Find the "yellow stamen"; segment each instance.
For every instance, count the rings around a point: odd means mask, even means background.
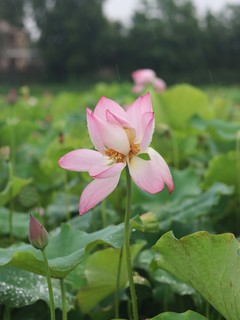
[[[133,156],[134,155],[135,155],[139,154],[140,150],[140,144],[138,143],[134,143],[130,144],[130,146],[129,158],[130,162]]]
[[[119,152],[112,149],[108,149],[104,151],[106,152],[105,153],[109,158],[117,163],[125,162],[125,157],[127,157],[123,154]]]
[[[105,155],[109,157],[109,159],[116,163],[124,163],[126,159],[127,156],[131,162],[132,157],[140,153],[140,143],[133,143],[133,140],[130,139],[135,139],[135,130],[130,128],[124,128],[128,136],[130,144],[130,150],[128,154],[129,155],[125,155],[113,149],[109,149],[105,150]]]

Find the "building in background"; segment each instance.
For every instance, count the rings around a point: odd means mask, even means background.
[[[6,72],[10,71],[23,72],[27,71],[33,67],[41,67],[41,60],[38,51],[35,49],[30,49],[30,38],[28,32],[23,28],[18,28],[11,25],[7,22],[3,20],[0,20],[0,71],[5,71]]]

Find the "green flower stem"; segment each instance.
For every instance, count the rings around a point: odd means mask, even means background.
[[[13,169],[10,159],[8,163],[9,173],[9,180],[10,184],[9,197],[9,238],[12,243],[13,239]]]
[[[123,248],[121,248],[119,253],[119,257],[117,273],[116,291],[115,296],[115,318],[118,319],[119,317],[119,296],[120,282],[121,270],[122,262],[123,252]]]
[[[3,320],[10,320],[11,318],[11,311],[10,306],[9,308],[6,304],[4,307],[3,316]]]
[[[179,155],[178,144],[177,140],[176,133],[172,131],[172,147],[173,157],[173,161],[175,168],[179,168]]]
[[[206,308],[205,315],[207,318],[208,320],[210,316],[210,305],[207,301],[206,304]]]
[[[129,318],[128,320],[133,320],[132,316],[131,312],[132,314],[132,310],[131,306],[132,308],[131,303],[128,299],[128,301],[127,305]]]
[[[102,224],[102,228],[105,228],[107,226],[107,222],[106,207],[106,202],[104,199],[101,204],[101,216]]]
[[[67,187],[67,172],[65,172],[64,180],[64,184],[65,200],[65,204],[66,216],[66,220],[69,221],[70,221],[71,217],[70,208],[70,202],[69,195]]]
[[[66,292],[65,288],[64,279],[60,279],[61,294],[62,300],[62,320],[67,320],[67,311],[66,296]]]
[[[128,279],[130,288],[132,307],[133,319],[135,320],[139,320],[138,313],[137,299],[133,278],[133,272],[131,262],[131,258],[130,239],[131,235],[130,222],[131,200],[131,179],[128,167],[126,167],[126,172],[127,194],[127,198],[125,215],[124,228],[125,251],[126,253],[126,260],[128,275]]]
[[[55,309],[54,302],[53,291],[52,287],[50,271],[49,269],[47,257],[45,251],[45,249],[41,249],[41,252],[43,257],[45,269],[45,271],[47,279],[48,289],[49,295],[50,309],[50,313],[51,317],[50,318],[51,320],[55,320]]]
[[[238,203],[240,207],[240,129],[237,133],[236,140],[236,147],[237,163],[237,181],[238,197]]]
[[[16,154],[15,149],[16,145],[15,138],[15,130],[14,126],[16,126],[12,123],[11,122],[15,121],[14,118],[15,112],[14,107],[10,105],[9,108],[9,117],[10,125],[9,123],[10,137],[10,157],[13,168],[15,169],[15,163],[16,161],[15,156],[16,158],[15,152]]]

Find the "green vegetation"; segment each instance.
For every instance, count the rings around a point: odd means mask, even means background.
[[[100,97],[105,96],[116,101],[123,106],[132,103],[136,97],[131,91],[131,83],[112,83],[108,84],[101,82],[89,88],[72,90],[61,87],[23,87],[13,90],[1,89],[0,102],[0,298],[0,318],[22,320],[47,319],[49,314],[46,281],[41,253],[29,245],[28,232],[30,212],[43,223],[49,234],[49,244],[46,249],[53,285],[56,308],[56,319],[62,319],[61,288],[63,280],[66,288],[68,320],[115,319],[117,278],[120,257],[126,255],[121,249],[123,245],[123,224],[126,195],[124,174],[115,191],[101,204],[82,216],[78,215],[79,196],[90,179],[87,174],[65,171],[59,167],[57,160],[68,151],[81,148],[92,148],[86,124],[86,107],[94,108]],[[133,184],[132,189],[132,254],[140,319],[193,320],[199,319],[218,320],[239,320],[239,244],[238,240],[240,220],[239,214],[240,196],[239,186],[240,150],[239,132],[240,128],[240,87],[207,87],[202,90],[186,84],[181,84],[169,88],[161,94],[155,93],[152,87],[147,88],[151,93],[155,119],[155,131],[152,145],[164,158],[171,168],[175,186],[174,192],[169,196],[167,190],[155,195],[145,194]],[[128,320],[128,289],[126,264],[123,258],[118,286],[119,318]]]

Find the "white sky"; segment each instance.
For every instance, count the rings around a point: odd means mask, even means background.
[[[136,8],[140,5],[141,1],[142,0],[106,0],[105,4],[104,5],[104,10],[105,14],[109,17],[109,19],[115,20],[119,20],[123,22],[129,23],[131,19],[131,16]],[[218,11],[227,4],[240,4],[240,0],[192,0],[200,15],[205,13],[204,12],[209,8],[212,12],[216,12]]]

